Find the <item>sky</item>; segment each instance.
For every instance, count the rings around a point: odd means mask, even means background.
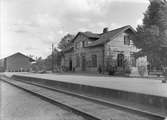
[[[146,10],[149,4],[149,0],[0,0],[0,29],[0,58],[5,57],[17,52],[20,52],[26,55],[31,55],[40,57],[44,58],[51,53],[51,46],[53,42],[55,47],[56,47],[61,38],[68,33],[73,34],[77,34],[77,32],[92,31],[90,32],[101,33],[104,27],[108,27],[110,31],[111,30],[126,25],[130,25],[135,28],[138,24],[142,24],[143,14]]]

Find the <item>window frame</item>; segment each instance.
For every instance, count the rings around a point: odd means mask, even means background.
[[[97,55],[95,54],[91,56],[92,62],[92,67],[97,67]]]
[[[130,43],[130,36],[128,35],[124,35],[124,45],[128,45],[129,47]]]

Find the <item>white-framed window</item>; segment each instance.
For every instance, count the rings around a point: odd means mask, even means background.
[[[124,45],[130,45],[130,39],[129,35],[124,35]]]
[[[86,45],[86,41],[82,41],[82,47],[85,47]]]
[[[87,41],[88,45],[89,44],[93,43],[91,41]]]
[[[92,55],[92,67],[97,67],[97,55]]]

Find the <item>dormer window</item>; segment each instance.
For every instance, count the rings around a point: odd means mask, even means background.
[[[130,39],[129,35],[124,35],[124,45],[130,45]]]

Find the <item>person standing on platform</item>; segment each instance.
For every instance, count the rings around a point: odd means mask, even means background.
[[[167,67],[164,67],[163,71],[164,79],[163,78],[162,83],[167,83]]]

